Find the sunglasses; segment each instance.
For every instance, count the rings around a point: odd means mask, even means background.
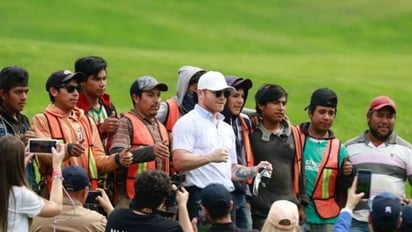
[[[66,89],[68,93],[73,93],[76,89],[78,93],[81,91],[81,86],[77,85],[63,85],[61,86],[60,87],[60,88],[64,88]]]
[[[222,95],[223,94],[225,98],[228,98],[231,94],[231,92],[226,90],[220,90],[218,91],[210,91],[215,93],[216,98],[220,98]]]

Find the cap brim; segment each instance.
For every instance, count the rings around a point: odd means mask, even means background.
[[[389,103],[385,103],[381,104],[372,108],[374,110],[380,110],[385,107],[389,107],[395,112],[396,112],[396,108],[392,105]]]
[[[147,86],[141,90],[146,91],[147,91],[151,90],[155,88],[157,88],[161,91],[163,91],[163,92],[168,90],[168,86],[166,84],[162,83],[157,83],[159,84],[148,86]]]
[[[223,88],[213,89],[209,88],[211,89],[207,89],[207,90],[214,91],[219,91],[224,90],[232,92],[236,91],[237,90],[233,87],[231,86],[227,86]]]
[[[74,79],[78,82],[82,82],[85,78],[84,74],[80,72],[74,72],[76,73],[72,73],[67,76],[60,81],[63,82],[67,82],[72,79]]]
[[[245,90],[249,90],[253,85],[251,80],[247,79],[240,79],[239,81],[235,81],[232,86],[239,87],[237,88],[241,87]]]

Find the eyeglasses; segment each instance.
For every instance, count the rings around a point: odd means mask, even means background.
[[[231,92],[227,90],[220,90],[218,91],[210,91],[215,93],[216,98],[220,98],[222,95],[223,94],[225,98],[228,98],[230,96]]]
[[[77,85],[64,85],[60,86],[60,88],[64,88],[66,89],[68,93],[73,93],[76,89],[78,93],[79,92],[81,91],[81,86]]]

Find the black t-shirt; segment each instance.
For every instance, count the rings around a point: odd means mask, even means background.
[[[106,227],[106,232],[122,231],[123,232],[162,232],[166,231],[171,232],[184,232],[178,222],[161,216],[157,214],[145,215],[139,215],[135,213],[129,209],[116,209],[109,215]]]
[[[238,228],[232,223],[220,223],[218,224],[212,224],[210,228],[206,231],[209,232],[257,232],[260,230],[250,229],[242,229]]]

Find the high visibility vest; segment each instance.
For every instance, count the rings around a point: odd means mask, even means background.
[[[91,185],[91,189],[94,190],[98,187],[98,173],[96,164],[94,158],[94,151],[92,129],[88,118],[89,117],[85,116],[80,118],[79,117],[80,123],[84,130],[86,139],[84,140],[88,143],[87,150],[87,155],[83,154],[77,158],[83,159],[83,163],[88,164],[85,168],[88,174],[90,181]],[[65,143],[68,139],[63,132],[63,130],[59,121],[58,117],[46,112],[44,114],[47,120],[49,128],[50,128],[51,138],[56,139]],[[51,186],[51,169],[46,174],[48,191],[50,192]],[[70,159],[67,159],[64,163],[64,167],[70,166]]]
[[[246,159],[246,166],[249,167],[253,167],[254,165],[254,158],[250,143],[249,132],[250,128],[247,124],[245,119],[243,117],[239,117],[241,126],[242,128],[242,133],[244,146]],[[252,184],[253,180],[253,178],[249,178],[246,182],[249,184]]]
[[[300,192],[300,187],[299,182],[300,184],[300,178],[299,178],[302,172],[302,157],[304,144],[305,140],[305,136],[303,132],[301,132],[298,126],[291,126],[293,137],[294,137],[295,149],[294,163],[293,170],[293,190],[297,196]]]
[[[133,134],[132,144],[131,147],[135,149],[140,147],[149,146],[153,146],[155,142],[149,130],[145,124],[138,118],[134,114],[130,113],[123,113],[123,117],[124,116],[129,119],[132,124]],[[147,170],[156,170],[156,161],[151,161],[149,162],[137,163],[131,164],[128,168],[127,174],[126,185],[127,196],[131,199],[133,199],[135,194],[134,188],[134,184],[136,177],[138,174]],[[156,119],[162,138],[168,138],[168,134],[166,128],[160,123]],[[169,172],[169,159],[163,160],[164,170],[163,170],[168,176]],[[170,142],[166,139],[166,146]]]
[[[179,107],[176,101],[172,98],[170,100],[169,98],[166,102],[168,105],[168,113],[166,119],[165,126],[166,128],[169,133],[172,132],[172,129],[176,122],[179,118],[180,116],[180,112]]]
[[[338,178],[339,174],[339,161],[340,141],[334,137],[333,139],[329,140],[327,145],[324,151],[318,173],[316,178],[314,190],[312,194],[312,198],[314,203],[315,208],[320,217],[324,219],[332,218],[337,216],[340,211],[340,207],[337,202],[335,198],[336,192],[335,193],[336,186],[336,182]],[[306,137],[304,133],[300,131],[300,129],[296,127],[292,127],[294,132],[299,134],[294,135],[295,141],[297,140],[304,143],[300,143],[301,145],[296,148],[297,154],[301,154],[299,156],[294,158],[301,161],[295,165],[295,176],[296,174],[296,170],[301,170],[301,165],[300,167],[303,152],[304,144]],[[298,181],[294,177],[294,188],[299,186]],[[297,150],[300,149],[300,152]]]

